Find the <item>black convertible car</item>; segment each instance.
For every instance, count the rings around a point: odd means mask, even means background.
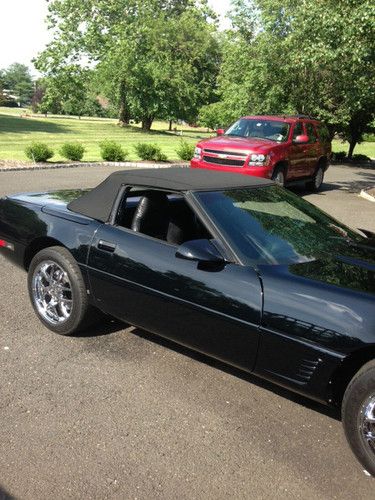
[[[86,327],[103,312],[187,346],[326,404],[340,406],[346,435],[354,452],[367,471],[375,476],[375,237],[365,230],[362,235],[349,229],[297,196],[265,179],[183,168],[115,172],[94,189],[13,195],[0,200],[0,249],[5,256],[28,271],[28,285],[31,302],[41,322],[57,334],[70,335]]]

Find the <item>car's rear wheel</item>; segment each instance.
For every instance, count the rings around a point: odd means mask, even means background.
[[[353,378],[346,390],[343,400],[342,407],[342,420],[346,436],[353,451],[356,456],[368,473],[375,476],[375,360],[372,360],[362,367]]]
[[[278,167],[276,167],[273,173],[272,178],[276,183],[277,184],[283,187],[285,187],[286,176],[286,172],[284,167],[280,166]]]
[[[77,263],[69,251],[62,247],[55,246],[44,249],[37,253],[31,261],[28,273],[28,291],[34,309],[41,322],[52,331],[61,335],[71,335],[82,330],[94,322],[97,317],[96,310],[89,304],[87,290],[80,270]]]
[[[324,177],[324,169],[323,165],[319,165],[312,179],[312,180],[307,183],[306,184],[306,188],[310,191],[314,192],[318,192],[320,190],[323,183]]]

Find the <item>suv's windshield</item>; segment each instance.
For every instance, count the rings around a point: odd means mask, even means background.
[[[322,254],[343,250],[343,245],[349,248],[351,243],[367,243],[367,239],[339,223],[334,219],[297,196],[277,186],[270,186],[256,189],[236,189],[219,192],[202,192],[195,194],[208,214],[218,226],[224,237],[233,245],[236,252],[244,262],[262,264],[290,264],[310,261]],[[360,251],[356,247],[355,251],[358,256]]]
[[[225,133],[226,136],[231,136],[247,138],[257,138],[266,139],[277,142],[284,142],[288,139],[290,126],[288,123],[281,121],[258,119],[250,119],[242,118],[232,125],[228,129]]]

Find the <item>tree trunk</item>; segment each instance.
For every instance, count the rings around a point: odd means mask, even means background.
[[[126,86],[124,81],[121,81],[120,86],[120,99],[119,120],[119,125],[124,126],[129,124],[130,118],[129,109],[127,104],[126,91]]]
[[[172,131],[172,127],[173,121],[171,120],[169,120],[169,129],[167,130]]]
[[[154,117],[149,115],[146,115],[142,120],[142,130],[146,131],[150,131],[153,121]]]
[[[349,142],[348,159],[352,159],[354,149],[357,143],[357,140],[355,138],[351,138],[350,142]]]

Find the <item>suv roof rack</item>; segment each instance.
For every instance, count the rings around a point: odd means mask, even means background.
[[[307,114],[290,114],[277,113],[273,114],[269,114],[269,116],[279,116],[285,118],[294,118],[303,119],[303,118],[307,119],[318,120],[318,118],[312,116]]]

